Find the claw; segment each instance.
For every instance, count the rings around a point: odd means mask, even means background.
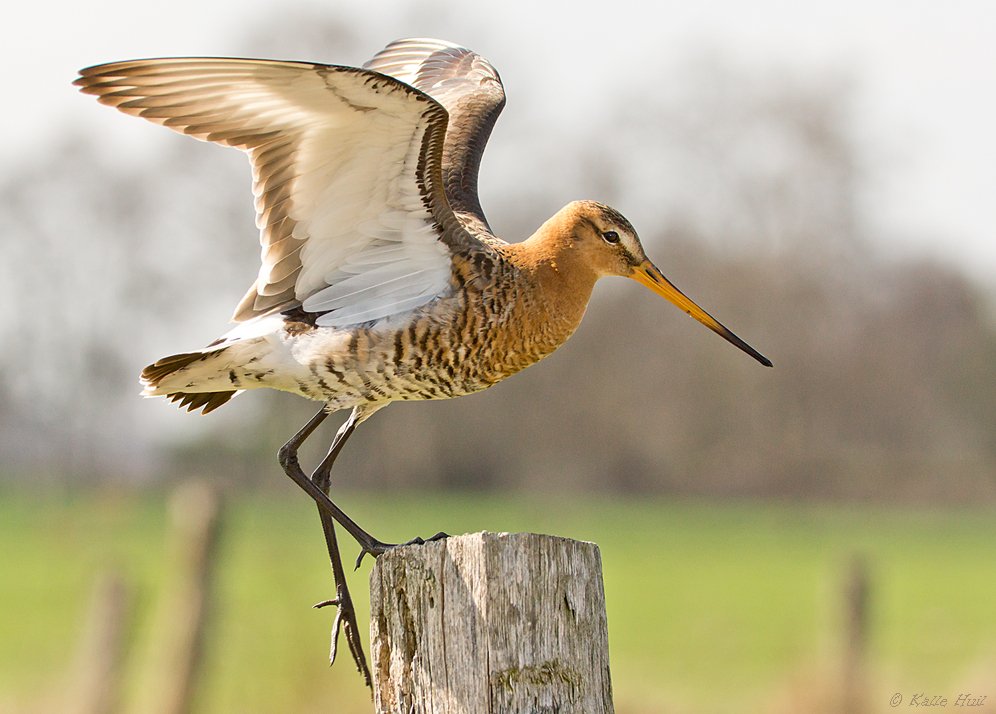
[[[398,547],[399,544],[391,544],[385,543],[375,540],[368,545],[360,543],[361,549],[354,566],[354,571],[358,569],[364,557],[368,554],[375,558],[375,559],[389,550]]]
[[[371,676],[363,652],[351,600],[346,592],[340,591],[339,597],[317,603],[313,608],[320,608],[335,604],[337,610],[331,630],[331,638],[329,656],[330,667],[334,664],[338,653],[338,642],[340,633],[345,633],[347,644],[356,664],[368,687],[372,686]]]
[[[368,552],[368,551],[362,548],[355,562],[354,571],[358,570],[364,557]],[[372,557],[376,557],[375,555],[371,553]]]
[[[400,544],[401,546],[414,545],[424,545],[431,542],[436,542],[448,538],[448,533],[440,532],[427,539],[422,539],[421,537],[417,537],[406,543]]]
[[[335,661],[337,653],[337,645],[340,631],[342,627],[344,614],[343,607],[340,605],[337,610],[332,629],[331,636],[331,641],[329,659],[329,665],[332,666]],[[347,632],[347,640],[349,636]]]
[[[355,627],[355,617],[350,617],[343,620],[343,628],[345,632],[348,646],[355,661],[356,661],[358,670],[363,676],[367,686],[372,689],[372,679],[363,654],[361,641],[357,630]]]

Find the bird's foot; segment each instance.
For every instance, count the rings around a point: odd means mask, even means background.
[[[423,539],[420,537],[416,537],[408,542],[396,544],[388,544],[372,539],[369,544],[360,543],[361,549],[356,561],[354,569],[358,569],[364,556],[368,554],[375,558],[395,548],[411,545],[423,545],[427,543],[442,540],[450,536],[444,532],[440,532],[427,539]]]
[[[336,598],[316,603],[313,608],[318,609],[333,605],[337,607],[336,615],[332,627],[329,660],[330,666],[334,664],[337,654],[340,631],[345,634],[348,646],[359,671],[363,676],[368,687],[372,686],[371,675],[362,648],[356,616],[348,590],[343,586],[337,587],[338,593]]]
[[[434,542],[448,538],[450,536],[444,532],[440,532],[427,539],[424,539],[417,537],[403,544],[398,544],[396,547],[411,545],[423,545],[430,542]]]

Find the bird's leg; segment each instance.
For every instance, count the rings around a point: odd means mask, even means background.
[[[313,418],[279,450],[279,462],[287,475],[315,500],[320,510],[327,514],[337,522],[359,543],[361,550],[356,567],[366,553],[376,556],[388,551],[394,545],[384,543],[374,538],[362,529],[329,499],[328,495],[304,473],[299,463],[298,456],[298,448],[324,420],[328,415],[324,408]],[[352,414],[346,425],[353,421],[352,427],[344,435],[342,439],[337,438],[339,449],[351,431],[362,419],[358,418],[354,420]]]
[[[319,508],[319,513],[325,537],[336,588],[336,595],[334,599],[319,603],[314,607],[318,608],[336,604],[337,610],[331,634],[330,665],[335,661],[340,629],[344,631],[351,654],[368,687],[372,687],[371,675],[362,646],[355,611],[347,585],[338,546],[334,523],[329,514]],[[355,427],[358,415],[355,409],[347,421],[339,430],[331,446],[328,454],[312,475],[311,479],[327,496],[330,489],[330,475],[333,464],[346,439]]]
[[[333,464],[346,441],[358,425],[372,414],[375,410],[368,407],[359,406],[354,408],[349,417],[337,433],[329,453],[316,472],[324,470],[325,478],[328,479]],[[440,532],[427,539],[416,537],[407,542],[399,544],[385,544],[378,541],[379,545],[384,547],[384,551],[397,547],[416,544],[420,545],[447,538],[448,534]],[[361,542],[361,551],[356,561],[354,569],[358,568],[364,556],[369,553],[375,557],[381,553],[363,548]]]
[[[337,611],[333,626],[329,663],[334,662],[337,651],[338,634],[341,629],[345,632],[350,651],[368,686],[372,686],[370,673],[362,647],[355,612],[345,579],[333,519],[356,539],[361,548],[356,564],[357,569],[365,553],[377,556],[396,546],[379,541],[364,531],[329,499],[330,471],[343,446],[358,424],[374,411],[357,406],[338,432],[327,455],[311,477],[306,476],[299,464],[298,451],[301,445],[328,416],[328,412],[323,408],[279,450],[279,460],[286,474],[311,496],[318,506],[336,586],[336,597],[315,606],[337,605]],[[445,538],[446,534],[440,533],[428,540]],[[408,543],[425,543],[420,537]]]
[[[279,450],[279,461],[285,473],[313,498],[321,511],[327,514],[342,526],[360,545],[361,550],[355,564],[357,569],[366,553],[376,557],[399,545],[421,544],[446,538],[447,534],[440,532],[426,540],[417,537],[403,544],[390,544],[379,541],[362,529],[329,499],[328,495],[304,473],[300,466],[297,453],[300,446],[326,418],[328,414],[324,408],[313,418]],[[345,442],[359,424],[372,414],[378,407],[356,407],[337,435],[323,465],[328,462],[327,470],[331,470],[331,466]]]

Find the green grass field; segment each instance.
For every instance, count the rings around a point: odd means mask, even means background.
[[[884,711],[892,692],[953,691],[996,660],[996,518],[991,510],[928,510],[650,501],[601,497],[564,501],[548,497],[417,496],[386,499],[355,493],[341,497],[341,505],[359,522],[385,541],[437,532],[535,531],[594,541],[601,546],[608,608],[611,663],[617,711],[764,712],[792,679],[814,672],[832,672],[841,649],[843,572],[853,553],[864,553],[872,570],[872,675]],[[279,494],[238,498],[226,504],[205,654],[195,697],[196,712],[240,714],[370,710],[369,699],[346,655],[331,671],[325,663],[332,612],[311,610],[311,604],[332,595],[316,510],[302,496]],[[123,572],[134,587],[135,609],[130,630],[124,702],[135,703],[159,592],[167,578],[166,498],[125,493],[47,496],[0,491],[0,711],[35,710],[63,686],[96,576],[110,568]],[[352,577],[353,591],[365,611],[367,563]]]

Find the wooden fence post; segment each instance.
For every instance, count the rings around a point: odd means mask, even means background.
[[[847,569],[844,595],[845,605],[845,636],[843,666],[843,704],[842,709],[845,714],[861,714],[869,710],[868,706],[866,660],[870,626],[869,617],[870,579],[869,564],[862,554],[854,554]]]
[[[156,634],[142,679],[141,698],[135,710],[144,714],[185,714],[190,710],[191,696],[197,673],[208,606],[209,589],[216,558],[216,548],[220,522],[220,501],[216,492],[206,484],[197,481],[184,484],[170,498],[170,537],[173,562],[170,582],[166,584],[158,607],[154,629]]]
[[[394,550],[378,558],[371,574],[371,645],[375,707],[377,714],[511,714],[541,712],[613,714],[604,594],[599,550],[596,544],[530,533],[494,534],[485,532]]]
[[[118,710],[123,665],[122,658],[125,644],[126,632],[132,604],[131,590],[120,573],[109,572],[100,576],[94,588],[93,600],[77,653],[67,699],[59,710],[65,714],[112,714]]]

